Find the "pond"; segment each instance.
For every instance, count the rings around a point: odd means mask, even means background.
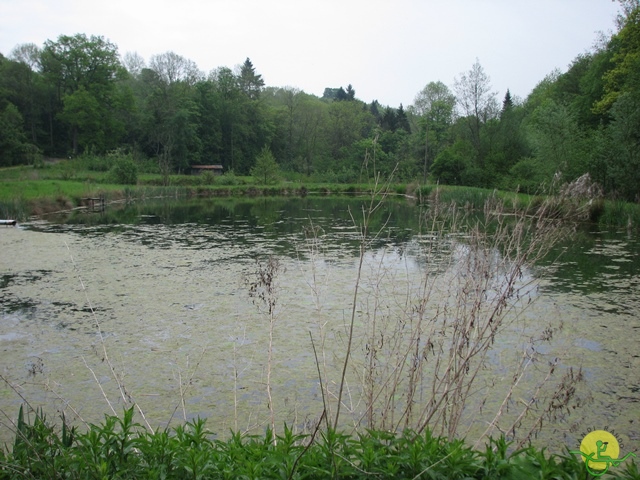
[[[306,198],[175,201],[137,204],[95,213],[27,222],[18,228],[0,228],[0,343],[4,383],[0,389],[0,406],[8,426],[25,400],[56,418],[62,413],[76,423],[95,422],[136,402],[139,422],[155,428],[202,416],[216,435],[225,436],[231,430],[262,432],[274,418],[276,429],[285,422],[304,432],[316,426],[326,405],[334,419],[338,395],[342,400],[340,424],[343,428],[422,426],[458,422],[457,435],[478,439],[499,412],[499,428],[517,425],[515,435],[540,425],[534,443],[553,446],[560,454],[564,445],[573,448],[587,429],[608,427],[632,446],[640,439],[640,359],[638,337],[640,305],[639,239],[629,232],[578,231],[571,241],[558,246],[537,266],[519,271],[509,303],[499,309],[505,323],[475,370],[474,383],[455,377],[443,384],[442,359],[458,363],[461,353],[449,356],[452,320],[475,314],[473,298],[461,280],[476,274],[459,266],[470,258],[468,234],[442,227],[432,232],[421,209],[402,201],[385,201],[368,222],[366,249],[362,249],[363,219],[371,200],[359,198]],[[555,400],[554,407],[545,413],[547,402],[570,375],[581,376],[571,401]],[[487,279],[489,287],[478,295],[493,309],[494,286],[505,275],[502,265]],[[434,390],[451,389],[433,416]],[[503,265],[500,251],[494,251],[477,261]],[[341,395],[340,388],[345,356],[351,349]],[[525,405],[530,413],[520,422],[516,422]],[[350,348],[348,338],[353,318],[354,337]],[[3,428],[3,442],[8,438],[10,428]]]

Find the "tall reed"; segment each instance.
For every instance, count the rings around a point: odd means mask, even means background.
[[[535,205],[516,202],[508,207],[503,200],[492,194],[485,202],[483,215],[473,215],[454,203],[442,203],[436,193],[424,214],[420,257],[423,270],[419,279],[408,274],[403,278],[387,266],[384,252],[373,252],[371,240],[384,234],[369,231],[369,216],[378,209],[383,198],[379,189],[363,212],[357,228],[360,233],[360,251],[356,269],[341,371],[338,379],[324,378],[323,391],[329,392],[332,384],[338,385],[334,400],[334,429],[341,425],[341,409],[347,408],[356,429],[363,427],[395,432],[410,429],[418,433],[430,430],[451,440],[468,435],[473,424],[490,414],[487,426],[480,432],[478,441],[500,431],[523,443],[531,439],[542,427],[543,421],[554,418],[579,400],[577,385],[583,380],[580,369],[561,370],[553,361],[541,373],[537,389],[526,400],[516,401],[516,395],[523,396],[520,381],[545,362],[539,345],[551,342],[556,331],[562,327],[560,320],[534,326],[523,315],[534,301],[540,278],[530,270],[559,241],[571,233],[574,210],[567,209],[565,216],[558,216],[554,197]],[[490,374],[496,359],[509,350],[518,352],[498,380]],[[351,401],[347,404],[344,397],[349,378],[359,378],[360,385],[348,391]],[[503,391],[496,402],[498,385]]]
[[[250,280],[249,285],[249,294],[254,299],[254,303],[267,317],[269,323],[268,330],[269,331],[267,353],[266,378],[266,389],[270,419],[270,426],[273,437],[272,438],[273,442],[276,443],[276,434],[275,411],[272,394],[272,386],[271,381],[273,362],[273,352],[274,332],[277,315],[276,307],[278,303],[278,276],[283,270],[278,259],[273,256],[269,256],[266,262],[262,263],[258,260],[254,279]]]

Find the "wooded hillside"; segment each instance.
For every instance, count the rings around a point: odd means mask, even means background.
[[[636,1],[624,2],[616,33],[595,48],[575,58],[565,72],[552,72],[539,82],[526,99],[513,98],[509,92],[493,92],[489,76],[478,61],[456,79],[451,88],[441,81],[429,81],[411,106],[388,106],[360,101],[354,86],[328,86],[322,98],[294,88],[269,87],[249,58],[234,69],[220,67],[206,74],[191,60],[172,52],[157,54],[146,61],[134,52],[120,56],[117,46],[104,38],[80,34],[49,40],[44,45],[18,44],[7,57],[0,55],[0,166],[39,162],[43,156],[103,155],[114,150],[126,151],[136,158],[153,158],[161,172],[185,172],[193,164],[219,164],[237,174],[248,174],[264,148],[269,150],[282,170],[322,176],[330,181],[352,181],[364,167],[385,175],[395,171],[399,180],[526,190],[530,192],[555,180],[566,183],[588,172],[609,197],[637,201],[640,193],[640,9]]]

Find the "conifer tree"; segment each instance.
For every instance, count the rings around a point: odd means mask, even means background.
[[[401,103],[396,112],[396,120],[397,128],[404,129],[408,133],[410,133],[410,127],[408,118],[402,104]]]
[[[510,110],[513,106],[513,101],[509,89],[507,89],[503,102],[501,114],[501,117],[506,112]]]
[[[262,88],[265,83],[260,74],[256,74],[254,66],[248,57],[247,57],[240,70],[239,83],[241,90],[250,98],[254,100],[258,99]]]

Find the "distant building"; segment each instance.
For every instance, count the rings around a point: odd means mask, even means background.
[[[205,172],[210,172],[216,175],[221,175],[223,172],[223,165],[191,165],[191,175],[199,175]]]

